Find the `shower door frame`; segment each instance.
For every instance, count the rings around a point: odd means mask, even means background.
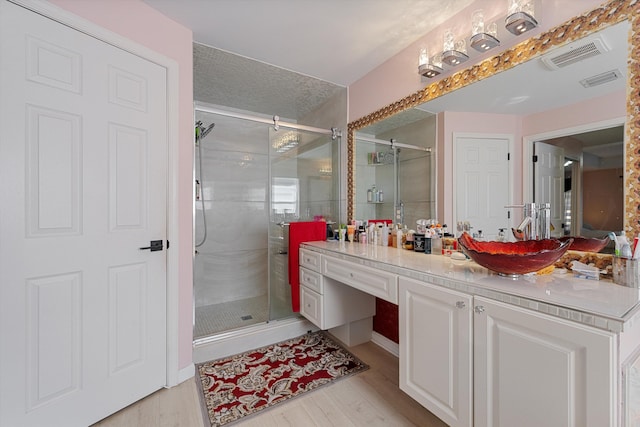
[[[200,102],[194,102],[194,124],[196,112],[206,113],[265,124],[271,126],[276,130],[280,127],[330,136],[333,142],[341,142],[342,132],[336,128],[326,129],[283,121],[276,115],[271,119],[264,117],[216,108]],[[202,337],[193,340],[195,346],[204,345],[238,334],[242,334],[244,330],[262,326],[271,322],[286,320],[296,316],[290,316],[271,320],[271,263],[270,245],[267,249],[268,253],[268,288],[267,300],[269,316],[266,322],[259,322],[235,329],[227,330]],[[195,244],[196,234],[196,201],[194,196],[193,205],[193,238],[192,267],[195,271],[196,248]],[[196,173],[195,162],[196,150],[194,150],[193,167],[192,194],[195,195],[196,187]],[[271,200],[271,160],[269,160],[269,203]],[[342,180],[339,179],[337,191],[338,199],[343,190]],[[341,165],[341,152],[337,148],[337,166]],[[195,292],[193,292],[193,304],[194,310],[193,325],[195,328]],[[195,273],[192,280],[195,288]],[[342,209],[338,206],[338,217]],[[194,133],[194,144],[196,143]]]

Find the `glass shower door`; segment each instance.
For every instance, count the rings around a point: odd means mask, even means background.
[[[271,127],[269,131],[270,149],[270,172],[271,190],[269,238],[270,272],[270,304],[270,319],[280,319],[292,315],[291,294],[288,278],[288,249],[289,223],[300,221],[312,221],[316,219],[323,218],[330,223],[337,221],[339,214],[339,185],[338,174],[333,169],[337,170],[339,139],[332,140],[331,136],[307,131],[280,128],[277,132]]]

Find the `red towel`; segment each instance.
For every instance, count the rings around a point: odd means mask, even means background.
[[[299,274],[299,249],[300,243],[312,241],[322,241],[326,240],[326,222],[321,221],[315,222],[294,222],[290,223],[289,232],[288,263],[289,283],[291,287],[292,309],[295,312],[300,312]]]

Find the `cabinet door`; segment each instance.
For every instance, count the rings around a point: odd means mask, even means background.
[[[323,296],[305,286],[300,286],[300,297],[301,301],[300,308],[300,314],[302,315],[318,327],[322,329],[326,329],[324,324],[323,307]]]
[[[451,426],[470,426],[472,419],[472,300],[471,296],[414,280],[400,277],[399,284],[400,350],[400,388],[410,396]]]
[[[477,297],[475,301],[474,336],[474,365],[475,427],[498,427],[517,426],[521,427],[558,426],[615,426],[616,409],[614,403],[617,387],[615,368],[616,355],[614,334],[517,307]]]

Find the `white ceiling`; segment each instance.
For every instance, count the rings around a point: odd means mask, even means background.
[[[200,43],[343,86],[348,86],[470,4],[471,0],[214,0],[143,0],[149,5],[175,21],[191,29],[195,43]]]
[[[193,31],[194,44],[194,97],[196,101],[297,120],[316,107],[322,100],[331,97],[339,87],[348,86],[446,20],[471,4],[471,0],[143,0],[152,7]],[[607,30],[604,39],[612,51],[556,71],[550,71],[536,59],[511,70],[429,102],[419,108],[434,113],[442,111],[480,111],[496,113],[525,115],[578,102],[625,88],[628,26],[625,22]],[[621,79],[595,88],[583,89],[578,80],[617,68],[622,73]],[[499,28],[499,39],[510,37],[504,28]]]

